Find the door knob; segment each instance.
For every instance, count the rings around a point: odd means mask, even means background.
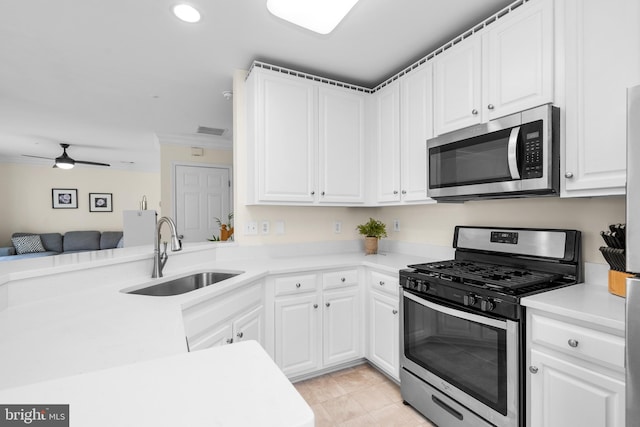
[[[564,178],[569,178],[567,179],[573,178],[573,173],[571,172],[566,172],[564,176],[566,177]]]

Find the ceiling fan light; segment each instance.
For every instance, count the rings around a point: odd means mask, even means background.
[[[179,4],[173,7],[173,11],[174,15],[184,22],[191,23],[196,23],[200,21],[201,17],[199,11],[192,6],[187,4]]]
[[[273,15],[302,27],[321,34],[329,34],[343,19],[359,0],[267,0],[267,8]]]
[[[72,159],[68,158],[57,158],[55,162],[55,167],[57,167],[63,169],[71,169],[74,167],[74,163],[75,163]]]

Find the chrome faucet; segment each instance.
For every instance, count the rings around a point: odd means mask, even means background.
[[[171,251],[178,251],[182,250],[182,244],[181,240],[182,236],[177,234],[177,228],[175,223],[170,217],[162,217],[157,221],[155,235],[154,262],[152,274],[152,278],[156,278],[163,277],[162,271],[168,259],[167,250],[167,242],[163,243],[164,247],[164,251],[160,254],[160,233],[162,224],[166,223],[169,225],[171,232]]]

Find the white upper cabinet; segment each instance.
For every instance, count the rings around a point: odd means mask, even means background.
[[[536,0],[525,4],[489,26],[487,32],[483,36],[484,95],[483,102],[483,120],[489,120],[517,112],[553,101],[554,44],[553,5],[551,0]]]
[[[481,93],[481,37],[473,37],[455,45],[436,57],[434,61],[434,132],[438,135],[479,123],[481,119],[481,106],[482,102]]]
[[[377,146],[377,186],[379,202],[391,202],[400,201],[400,91],[397,79],[383,88],[376,93],[375,111],[375,119]]]
[[[250,122],[249,127],[254,129],[249,141],[250,149],[249,157],[255,157],[250,163],[250,175],[255,174],[249,183],[249,192],[255,199],[248,202],[275,202],[284,201],[310,203],[314,202],[315,174],[315,152],[317,144],[315,87],[304,80],[289,77],[285,75],[255,68],[251,74],[248,95],[253,98],[247,103],[252,107],[249,112]]]
[[[438,135],[490,120],[553,101],[554,40],[553,0],[532,0],[510,11],[478,33],[471,35],[448,48],[434,58],[434,133]]]
[[[276,71],[254,67],[247,81],[248,133],[248,175],[247,204],[311,204],[318,203],[341,204],[363,203],[364,199],[364,94],[348,88],[330,86],[304,77],[293,76]]]
[[[561,196],[568,197],[624,194],[626,179],[626,88],[640,83],[640,32],[638,24],[640,13],[640,3],[636,0],[622,0],[611,3],[594,0],[565,0],[558,4],[560,16],[564,16],[564,44],[560,46],[564,53],[564,69],[565,103],[562,107],[565,112],[565,138],[563,158],[561,165]]]
[[[408,72],[375,93],[375,109],[374,120],[376,129],[377,153],[377,197],[376,202],[384,204],[391,202],[398,203],[426,202],[433,201],[426,196],[427,178],[427,159],[426,142],[433,134],[432,64],[427,63]]]
[[[405,202],[415,202],[432,201],[426,196],[428,171],[426,141],[433,136],[433,100],[432,63],[427,63],[413,70],[400,78],[400,146],[401,152],[400,166],[401,200]]]
[[[319,87],[319,189],[321,202],[351,203],[364,201],[364,96],[349,89],[325,87]]]

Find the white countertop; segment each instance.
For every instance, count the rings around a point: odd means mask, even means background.
[[[179,426],[216,426],[313,427],[315,414],[258,343],[252,340],[236,344],[78,375],[27,386],[0,391],[0,403],[5,404],[70,404],[70,425],[91,427],[136,426],[170,427]]]
[[[592,283],[579,284],[542,293],[522,299],[522,304],[528,307],[545,311],[577,320],[608,328],[624,333],[625,329],[625,299],[608,292],[608,287],[606,283]]]

